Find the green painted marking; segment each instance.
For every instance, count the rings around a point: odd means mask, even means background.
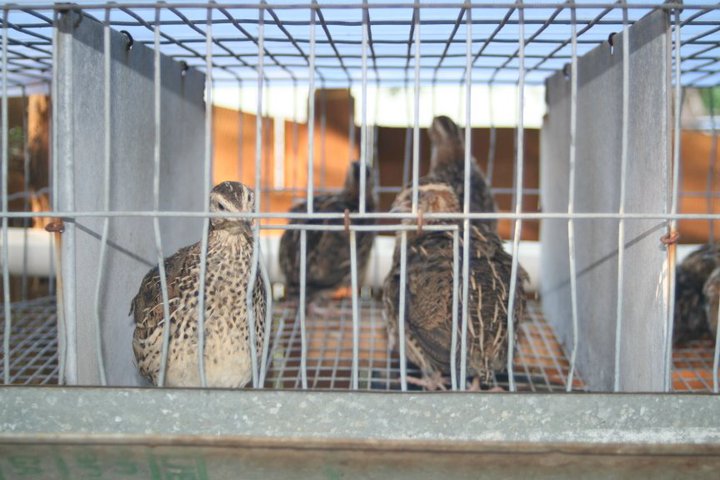
[[[127,457],[129,456],[128,452],[121,452],[123,456],[116,459],[113,464],[112,468],[112,472],[121,475],[134,476],[140,474],[140,469],[137,463]]]
[[[342,474],[337,470],[333,467],[329,466],[325,466],[325,476],[330,480],[338,480],[342,478]]]
[[[154,480],[162,480],[161,472],[154,456],[151,452],[148,456],[148,463],[150,467],[151,479]]]
[[[69,469],[66,463],[61,454],[56,447],[54,450],[54,457],[56,466],[56,470],[60,475],[63,480],[68,480],[71,478]]]
[[[103,469],[102,468],[95,453],[91,449],[87,449],[80,452],[75,455],[75,461],[77,466],[82,472],[83,478],[102,478]]]
[[[149,454],[149,462],[152,480],[208,480],[204,458],[197,456],[184,457],[175,455],[157,455]]]
[[[207,470],[206,469],[206,465],[203,457],[198,456],[197,458],[196,456],[196,463],[198,470],[198,476],[199,480],[208,480]]]
[[[11,472],[19,476],[35,476],[43,474],[42,462],[42,458],[38,456],[28,455],[12,455],[8,457],[8,462],[10,465]]]

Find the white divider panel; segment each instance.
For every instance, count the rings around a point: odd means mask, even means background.
[[[656,11],[629,28],[629,115],[625,213],[667,213],[669,130],[668,126],[670,55],[669,21],[666,12]],[[623,35],[619,31],[614,37],[613,52],[608,44],[598,46],[578,60],[576,199],[576,213],[601,212],[618,213],[620,207],[623,76]],[[620,384],[623,391],[660,391],[663,387],[663,353],[666,306],[663,296],[665,249],[661,243],[665,222],[658,220],[629,220],[625,221],[625,239]],[[591,390],[613,390],[618,276],[618,219],[586,220],[575,220],[579,335],[577,366],[581,376]],[[546,81],[548,113],[545,118],[541,138],[541,194],[544,212],[567,212],[570,139],[570,82],[561,71]],[[568,228],[566,220],[543,220],[541,232],[541,292],[546,317],[552,323],[568,351],[572,348],[572,321],[568,250]]]
[[[57,141],[58,149],[59,211],[103,211],[104,106],[103,25],[86,17],[80,21],[77,12],[61,16],[57,43],[58,93],[56,104],[58,110]],[[111,40],[111,211],[149,211],[153,209],[153,153],[154,141],[153,50],[136,42],[129,51],[125,36],[113,30]],[[183,72],[181,64],[161,56],[161,157],[160,210],[202,211],[203,206],[204,92],[205,75],[193,69]],[[139,383],[131,347],[133,323],[128,314],[131,302],[145,273],[156,264],[152,217],[117,217],[111,219],[101,295],[102,337],[108,385],[131,385]],[[79,216],[75,224],[68,220],[62,241],[63,285],[68,336],[68,353],[66,371],[68,383],[98,384],[99,378],[96,356],[95,296],[103,218]],[[201,219],[161,218],[162,239],[165,257],[183,246],[199,240],[202,229]]]

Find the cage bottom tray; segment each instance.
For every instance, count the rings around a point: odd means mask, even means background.
[[[12,303],[12,325],[10,341],[10,384],[57,384],[59,378],[56,306],[53,296]],[[352,301],[348,298],[323,302],[307,312],[306,325],[307,352],[305,366],[307,384],[309,389],[348,389],[351,385],[352,355]],[[513,372],[517,390],[533,392],[565,392],[569,362],[551,327],[543,318],[540,304],[531,300],[528,304],[528,318],[520,325]],[[382,303],[375,299],[360,298],[358,378],[359,389],[392,391],[400,389],[400,364],[397,352],[388,349],[386,330],[382,317]],[[274,321],[265,387],[293,389],[302,387],[301,338],[295,302],[275,302]],[[712,391],[712,375],[714,343],[711,339],[695,341],[676,347],[673,353],[674,364],[673,385],[675,391],[696,392]],[[508,389],[507,374],[497,374],[492,385]],[[580,376],[576,375],[573,382],[573,390],[586,390]],[[0,348],[0,379],[4,376],[3,352]],[[418,376],[419,372],[409,363],[407,375]],[[4,309],[0,309],[3,328],[0,332],[0,340],[4,340]]]

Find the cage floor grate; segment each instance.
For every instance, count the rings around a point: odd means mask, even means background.
[[[306,374],[308,389],[347,389],[351,386],[352,356],[352,303],[350,298],[336,301],[325,302],[307,312],[306,319]],[[518,391],[545,392],[564,391],[569,369],[569,363],[551,328],[543,319],[538,304],[529,303],[530,317],[520,327],[514,367],[514,376]],[[361,390],[400,390],[400,364],[397,352],[389,350],[385,327],[382,318],[382,303],[371,299],[361,299],[360,305],[358,385]],[[302,384],[301,368],[301,343],[299,323],[295,321],[297,308],[294,303],[280,303],[275,308],[275,325],[266,386],[273,388],[300,388]],[[508,389],[507,374],[499,374],[494,380],[494,385]],[[573,390],[583,390],[584,386],[581,380],[575,376]],[[420,372],[409,363],[407,374],[418,377]]]
[[[691,341],[675,347],[673,351],[673,360],[674,368],[672,378],[674,391],[685,392],[705,392],[712,391],[713,387],[713,370],[714,340],[708,339],[697,340]]]
[[[10,381],[14,384],[56,384],[58,380],[58,349],[57,336],[56,305],[54,297],[43,297],[36,299],[12,303],[11,308],[11,316],[12,322],[9,357],[10,361]],[[4,352],[0,348],[0,377],[4,376]],[[4,341],[4,327],[0,332],[0,341]],[[4,323],[4,309],[0,309],[0,317]]]
[[[58,380],[57,328],[55,299],[50,296],[12,304],[12,334],[10,340],[10,379],[12,384],[56,384]],[[348,389],[351,384],[352,354],[352,303],[350,298],[325,302],[307,313],[306,324],[307,351],[306,364],[308,389]],[[528,302],[528,319],[520,325],[514,368],[515,381],[518,391],[541,392],[563,392],[566,384],[569,362],[551,327],[543,317],[538,302]],[[381,302],[363,297],[360,301],[359,350],[359,388],[365,390],[400,390],[400,367],[397,352],[388,349]],[[299,324],[295,322],[296,304],[288,302],[275,302],[274,324],[266,383],[267,388],[301,388],[301,345]],[[712,390],[712,376],[714,345],[713,339],[703,339],[677,346],[674,351],[673,389],[682,392],[706,392]],[[499,374],[494,380],[494,385],[508,389],[507,374]],[[582,380],[576,376],[572,390],[585,390]],[[2,349],[0,349],[0,378],[4,375]],[[418,376],[419,372],[408,364],[408,375]],[[0,328],[0,342],[4,341],[4,331]],[[4,319],[4,311],[0,308],[0,319]]]

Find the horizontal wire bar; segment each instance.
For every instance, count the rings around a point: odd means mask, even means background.
[[[176,211],[114,211],[52,212],[45,211],[41,212],[14,212],[0,213],[0,218],[47,218],[58,217],[67,220],[75,218],[116,217],[175,218],[219,218],[317,220],[345,220],[345,215],[341,213],[316,212],[312,213],[270,212],[255,213],[251,212],[216,212]],[[524,212],[520,213],[502,212],[491,213],[487,212],[463,213],[424,213],[424,219],[453,220],[462,220],[466,218],[471,220],[492,219],[510,220],[519,219],[541,220],[550,219],[621,219],[646,220],[650,219],[667,220],[720,220],[720,214],[694,213],[628,213],[620,214],[616,212],[569,213],[565,212]],[[349,213],[350,220],[376,219],[381,220],[391,219],[400,220],[417,218],[417,214],[394,212],[368,212],[364,214]],[[325,226],[319,225],[288,225],[287,228],[301,228],[310,230]]]
[[[321,6],[311,3],[290,3],[286,4],[260,3],[235,3],[231,2],[220,4],[213,2],[166,2],[160,1],[143,3],[137,2],[120,2],[113,5],[117,7],[140,9],[162,8],[171,7],[193,9],[217,9],[221,8],[232,9],[280,9],[284,10],[303,9],[338,9],[342,10],[357,9],[412,9],[418,5],[412,2],[384,2],[368,4],[358,3],[325,3]],[[438,2],[428,2],[421,5],[422,9],[450,9],[468,8],[479,9],[483,8],[492,9],[512,8],[528,10],[568,7],[566,2],[517,3],[513,2],[450,2],[446,3]],[[709,4],[695,3],[669,2],[661,4],[653,3],[598,2],[578,4],[579,9],[611,8],[620,10],[626,8],[630,10],[660,9],[668,11],[673,9],[694,10],[706,10]],[[107,7],[107,2],[97,2],[84,4],[61,4],[49,3],[31,5],[34,10],[55,10],[59,11],[78,10],[99,10]],[[28,5],[7,4],[2,9],[13,10],[22,10],[27,9]]]

